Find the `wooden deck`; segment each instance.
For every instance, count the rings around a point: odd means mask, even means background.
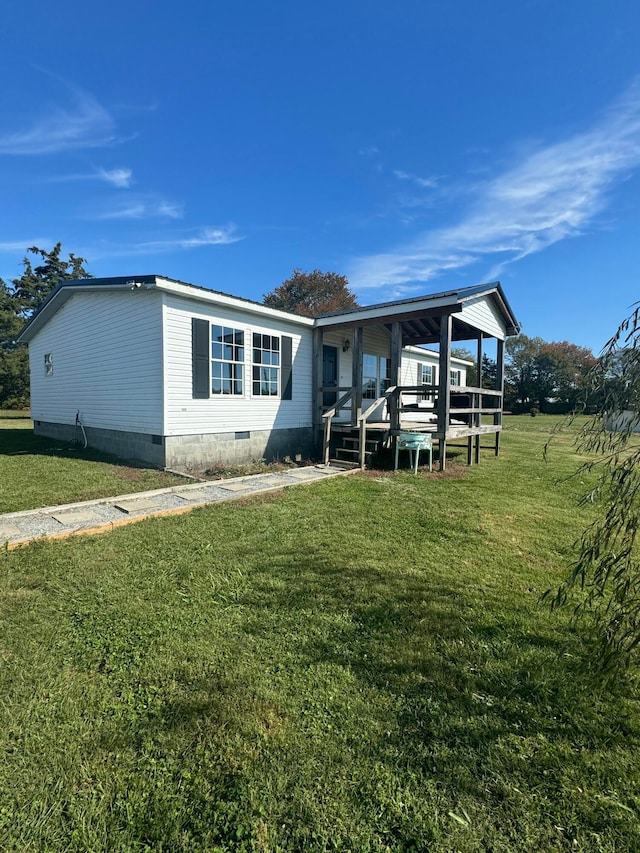
[[[389,421],[378,421],[374,422],[368,421],[366,427],[367,431],[387,432],[390,436],[397,435],[400,431],[428,433],[435,439],[453,440],[473,436],[488,434],[494,434],[501,431],[502,425],[492,425],[471,426],[464,424],[450,425],[445,436],[437,430],[437,425],[405,419],[401,419],[400,430],[392,431]],[[332,427],[334,432],[351,432],[357,428],[356,424],[334,421]]]
[[[481,436],[494,435],[492,450],[499,455],[502,414],[502,391],[466,386],[456,386],[456,392],[444,398],[449,405],[437,405],[435,386],[421,385],[417,386],[389,386],[382,396],[373,401],[367,400],[368,408],[360,409],[356,418],[354,401],[357,397],[358,386],[353,386],[323,414],[324,425],[323,454],[325,463],[329,462],[332,448],[336,455],[356,460],[362,469],[381,447],[390,445],[395,448],[398,436],[404,432],[428,434],[439,446],[439,463],[441,472],[445,470],[447,443],[465,441],[467,448],[467,464],[479,463],[481,447]],[[402,397],[404,393],[424,397],[429,394],[436,405],[422,408],[419,404],[402,405]],[[341,436],[342,447],[338,447],[331,439],[332,434]],[[482,423],[483,416],[487,421],[490,417],[493,423]],[[441,425],[447,424],[446,431]]]

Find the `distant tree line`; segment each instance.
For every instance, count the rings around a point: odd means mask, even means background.
[[[66,261],[62,256],[62,243],[57,243],[50,252],[36,247],[29,248],[23,262],[24,271],[21,277],[7,283],[0,278],[0,408],[27,408],[29,404],[29,367],[27,346],[16,343],[16,338],[25,324],[60,282],[64,280],[91,277],[84,267],[86,260],[71,253]],[[34,262],[29,258],[29,254],[35,256]]]
[[[590,349],[566,341],[548,342],[539,337],[530,338],[522,333],[506,340],[505,389],[505,408],[517,413],[537,411],[549,413],[564,414],[578,410],[596,411],[600,409],[603,399],[602,389],[591,381],[598,362]]]

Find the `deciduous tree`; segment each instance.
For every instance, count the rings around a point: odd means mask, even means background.
[[[534,406],[541,411],[551,411],[565,413],[592,403],[588,378],[597,361],[589,349],[566,341],[548,342],[539,337],[530,338],[523,334],[507,339],[506,346],[507,361],[505,370],[507,405],[515,411],[528,409]]]
[[[309,273],[295,268],[292,276],[271,292],[265,295],[263,299],[264,304],[270,307],[306,316],[310,316],[350,309],[358,306],[355,296],[349,287],[348,278],[335,272],[322,272],[318,268]]]

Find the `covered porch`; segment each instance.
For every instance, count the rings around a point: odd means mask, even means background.
[[[314,426],[322,458],[327,462],[338,449],[363,469],[377,446],[393,446],[402,432],[426,433],[439,444],[439,469],[446,469],[447,442],[466,442],[468,465],[479,461],[481,448],[488,447],[497,455],[500,449],[500,434],[502,427],[505,338],[520,331],[499,282],[366,307],[317,318],[314,330]],[[452,369],[452,344],[464,342],[476,358],[479,373],[474,385],[458,381],[464,370]],[[483,387],[482,364],[487,342],[494,339],[496,367],[493,387]],[[437,363],[437,370],[412,370],[412,366],[422,354]],[[437,354],[422,347],[436,344]],[[377,374],[371,375],[377,358]]]

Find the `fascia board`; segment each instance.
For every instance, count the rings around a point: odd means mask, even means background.
[[[281,320],[303,326],[314,327],[314,319],[279,310],[217,292],[208,292],[204,290],[195,292],[189,285],[185,285],[164,279],[158,278],[150,288],[198,302],[202,302],[242,311],[263,317]]]

